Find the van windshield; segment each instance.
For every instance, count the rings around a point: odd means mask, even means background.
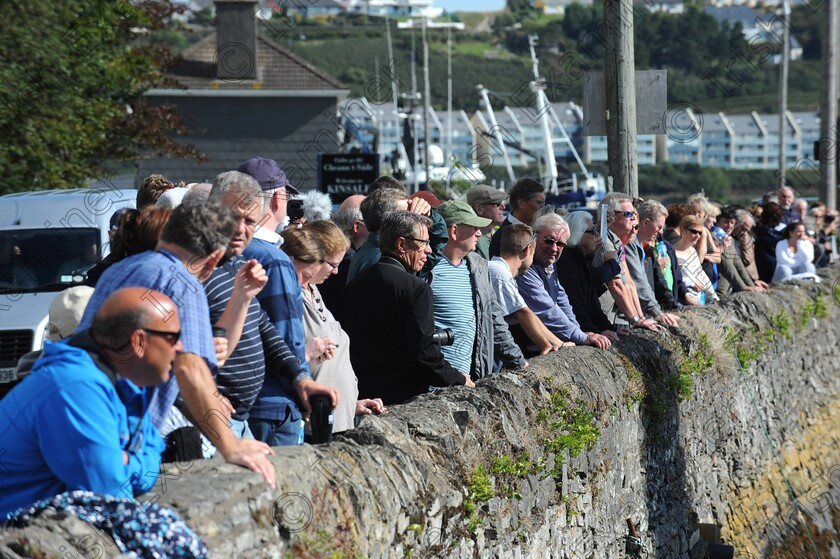
[[[88,270],[97,264],[101,258],[101,250],[98,230],[94,228],[56,228],[54,229],[24,229],[0,230],[0,292],[37,291],[59,291],[69,286],[81,283],[86,279]]]

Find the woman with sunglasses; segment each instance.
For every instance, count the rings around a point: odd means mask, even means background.
[[[302,290],[304,302],[304,328],[306,343],[306,357],[313,379],[323,384],[337,389],[340,395],[338,408],[334,411],[333,433],[338,433],[354,428],[355,415],[384,414],[387,410],[380,398],[358,400],[358,382],[351,363],[349,350],[350,340],[348,335],[324,304],[317,286],[336,273],[349,245],[347,238],[334,223],[326,221],[313,221],[298,227],[290,227],[283,231],[284,242],[282,249],[291,257]]]
[[[687,291],[686,296],[686,302],[691,305],[700,305],[710,302],[718,302],[719,299],[707,275],[703,270],[697,251],[694,247],[697,243],[698,239],[703,238],[705,228],[703,221],[694,215],[685,215],[679,225],[681,236],[673,245]]]

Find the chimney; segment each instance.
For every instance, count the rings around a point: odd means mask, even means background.
[[[257,58],[256,41],[257,37],[256,14],[259,9],[257,0],[216,0],[217,40],[215,59],[215,71],[218,79],[229,81],[257,80]]]

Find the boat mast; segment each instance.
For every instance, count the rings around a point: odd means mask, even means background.
[[[429,51],[427,37],[427,20],[425,16],[421,18],[422,30],[423,61],[424,81],[423,110],[424,144],[424,157],[425,187],[428,191],[430,180],[430,160],[429,156],[430,152],[429,117],[431,98],[429,72]]]
[[[401,133],[398,102],[398,90],[396,72],[396,61],[394,56],[390,23],[390,18],[386,17],[386,29],[388,53],[389,58],[388,65],[390,69],[390,78],[391,84],[393,105],[394,129],[396,140],[396,152],[395,156],[394,167],[398,167],[399,163],[395,160],[400,157],[401,152],[404,151],[399,149],[401,145]]]
[[[532,65],[535,81],[531,83],[531,88],[534,92],[536,96],[537,111],[540,116],[541,126],[543,134],[545,154],[545,172],[544,181],[549,191],[553,193],[557,193],[557,176],[558,176],[551,135],[551,130],[549,120],[549,112],[550,104],[545,93],[545,80],[540,77],[535,47],[538,40],[538,35],[529,35],[529,44],[532,60]]]
[[[413,175],[413,185],[412,192],[417,192],[419,189],[419,149],[414,108],[418,99],[416,68],[416,54],[414,29],[412,26],[411,31],[411,76],[412,88],[411,105],[412,109],[410,113],[410,127],[413,143],[413,151],[414,163],[412,167]]]
[[[783,36],[783,41],[782,58],[780,68],[780,76],[779,93],[780,97],[779,138],[779,173],[780,187],[785,187],[786,161],[786,141],[787,119],[788,93],[788,79],[790,52],[789,25],[790,15],[790,8],[787,0],[783,1],[783,9],[784,19],[782,32]]]
[[[447,65],[447,119],[446,142],[446,149],[445,160],[447,163],[452,161],[453,156],[452,143],[452,113],[453,109],[452,104],[453,90],[452,75],[452,28],[448,28],[447,50],[448,54]]]
[[[491,126],[491,132],[497,141],[502,153],[509,178],[513,182],[517,181],[507,152],[506,145],[502,136],[500,128],[496,120],[494,111],[488,97],[486,88],[479,83],[476,88],[487,111]]]

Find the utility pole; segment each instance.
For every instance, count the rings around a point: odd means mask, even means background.
[[[638,197],[638,167],[635,86],[635,80],[633,32],[633,3],[626,0],[604,0],[604,24],[606,43],[605,72],[605,88],[609,173],[613,178],[614,191],[623,192],[633,197]]]
[[[784,20],[782,33],[783,39],[782,61],[780,70],[779,87],[780,104],[779,113],[779,172],[780,188],[785,186],[786,162],[786,148],[787,124],[788,78],[790,51],[789,32],[790,9],[788,0],[784,0],[783,5]]]
[[[430,178],[430,170],[429,149],[430,145],[429,124],[430,100],[429,58],[429,53],[427,37],[427,22],[426,17],[421,18],[422,26],[423,59],[424,71],[424,97],[423,101],[424,105],[423,115],[424,137],[424,160],[425,178],[426,189],[429,190]]]
[[[837,55],[838,41],[837,18],[837,0],[826,0],[824,18],[825,24],[822,54],[823,66],[823,86],[821,94],[821,109],[820,113],[821,133],[819,154],[821,170],[822,188],[826,205],[833,209],[837,209],[837,175],[835,166],[837,161],[837,101],[838,97],[837,80]]]

